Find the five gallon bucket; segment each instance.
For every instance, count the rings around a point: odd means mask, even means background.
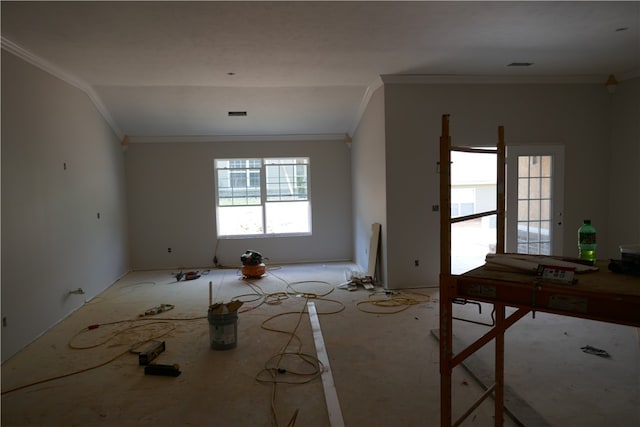
[[[235,348],[237,345],[237,311],[235,311],[224,313],[215,313],[210,310],[208,313],[210,344],[212,350],[226,350]]]

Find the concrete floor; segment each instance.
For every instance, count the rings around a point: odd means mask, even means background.
[[[300,342],[293,340],[288,350],[316,355],[308,313],[302,313],[307,299],[294,293],[325,295],[314,299],[345,426],[439,426],[438,342],[429,333],[438,326],[437,289],[421,289],[412,297],[431,301],[418,303],[397,314],[370,314],[357,309],[382,310],[359,302],[368,300],[369,293],[362,289],[352,292],[335,288],[355,266],[345,263],[271,267],[267,276],[249,283],[241,279],[237,270],[213,270],[194,281],[176,282],[170,271],[131,272],[2,365],[2,426],[285,426],[297,411],[295,426],[330,426],[321,378],[285,375],[287,379],[309,381],[303,384],[278,384],[274,395],[273,386],[255,380],[269,359],[283,350],[294,331]],[[535,319],[523,319],[507,333],[506,383],[526,400],[552,426],[602,426],[631,427],[640,425],[640,352],[637,328],[538,314]],[[211,350],[206,315],[211,280],[216,301],[227,302],[238,296],[245,302],[238,317],[236,349]],[[182,373],[177,377],[145,376],[137,356],[127,352],[131,344],[160,336],[167,348],[154,362],[179,365]],[[466,370],[457,367],[453,381],[454,414],[461,414],[483,390]],[[491,399],[487,400],[462,425],[489,426],[493,424]],[[165,302],[176,307],[149,320],[105,325],[110,322],[134,319],[146,310]],[[485,331],[486,327],[456,321],[455,336],[467,342]],[[478,316],[476,306],[455,307],[457,315],[488,320],[488,307]],[[586,354],[579,349],[586,344],[605,349],[613,356],[610,360]],[[301,368],[299,360],[284,360],[280,366],[290,372]],[[478,358],[490,365],[491,347],[480,351]],[[10,389],[56,377],[62,377],[7,393]],[[256,293],[275,295],[262,305]],[[261,324],[276,315],[264,325],[284,332],[266,331]],[[102,324],[98,329],[82,330],[92,324]],[[505,426],[519,425],[509,418]]]

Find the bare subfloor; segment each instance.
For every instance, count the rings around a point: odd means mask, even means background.
[[[345,263],[272,267],[263,279],[243,281],[237,270],[211,270],[197,280],[176,282],[170,271],[132,272],[64,320],[2,366],[2,426],[286,426],[294,418],[296,426],[330,426],[322,380],[314,368],[315,344],[305,303],[314,302],[345,426],[439,426],[439,395],[438,344],[429,331],[438,327],[437,289],[420,289],[400,295],[413,305],[395,314],[368,313],[364,311],[396,311],[405,306],[383,307],[369,304],[370,293],[361,288],[353,292],[335,288],[355,266]],[[506,380],[509,386],[529,403],[552,426],[601,426],[632,427],[640,425],[640,352],[637,328],[538,314],[535,319],[523,319],[507,333]],[[237,318],[237,347],[229,350],[211,350],[207,314],[210,280],[215,302],[245,301]],[[153,363],[179,365],[179,377],[146,376],[136,354],[129,353],[131,345],[151,339],[165,341],[166,349]],[[457,367],[453,381],[454,415],[461,414],[483,391],[466,370]],[[482,404],[462,425],[493,426],[492,399]],[[483,326],[456,321],[455,335],[467,343],[487,330]],[[486,306],[480,316],[474,306],[456,307],[456,314],[486,321],[490,312]],[[139,315],[159,304],[173,304],[175,309],[139,320]],[[605,349],[613,356],[609,360],[581,352],[584,344]],[[491,366],[491,348],[479,352],[479,358]],[[265,366],[281,368],[273,374],[264,371]],[[266,381],[274,377],[282,382],[275,386]],[[284,350],[297,355],[280,357]],[[506,426],[519,425],[508,418]],[[101,325],[89,330],[88,325]]]

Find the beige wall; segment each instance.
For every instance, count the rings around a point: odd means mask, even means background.
[[[351,172],[349,149],[343,141],[297,141],[275,142],[253,142],[178,143],[132,143],[126,151],[127,190],[130,224],[131,265],[133,269],[154,269],[211,267],[215,251],[220,264],[240,267],[240,256],[248,249],[260,251],[273,264],[312,261],[352,260],[351,189]],[[312,236],[270,237],[244,239],[216,239],[214,172],[214,158],[239,158],[248,157],[310,157],[310,188],[312,211]]]
[[[538,144],[561,144],[565,146],[565,223],[563,236],[566,255],[575,255],[576,231],[584,217],[591,217],[601,236],[607,236],[609,227],[609,210],[606,202],[609,198],[610,150],[611,124],[609,118],[610,96],[600,84],[403,84],[385,84],[387,218],[389,233],[387,243],[388,286],[393,288],[437,285],[439,270],[439,215],[431,209],[439,200],[437,165],[442,114],[451,114],[451,132],[453,145],[496,145],[498,125],[504,125],[507,144],[533,145]],[[630,177],[638,172],[628,170],[620,173]],[[420,267],[414,267],[414,259],[420,259]],[[600,257],[612,256],[607,250]]]
[[[620,244],[640,243],[640,77],[634,79],[621,82],[615,93],[611,95],[611,136],[607,146],[609,165],[608,196],[608,232],[603,237],[601,244],[606,253],[619,259],[618,248]]]
[[[126,211],[124,189],[124,168],[120,142],[85,93],[2,50],[2,314],[8,325],[2,328],[2,357],[3,361],[118,279],[128,268]],[[70,295],[69,290],[84,289],[85,295]]]
[[[379,284],[386,284],[386,243],[388,234],[387,211],[387,196],[385,152],[384,93],[384,88],[380,87],[372,95],[364,112],[353,138],[351,153],[353,176],[352,180],[354,220],[354,260],[362,272],[366,272],[368,267],[372,223],[381,223],[381,246],[380,263],[382,267],[378,280]]]

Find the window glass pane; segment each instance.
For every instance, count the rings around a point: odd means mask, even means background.
[[[451,151],[451,190],[452,204],[461,205],[457,208],[457,216],[490,211],[496,209],[496,157],[495,152],[479,153],[472,153]]]
[[[538,242],[539,240],[539,222],[537,221],[530,221],[528,224],[528,233],[527,237],[529,241],[530,242]]]
[[[275,165],[269,163],[266,167],[267,193],[267,201],[280,201],[307,200],[308,196],[307,191],[307,165],[281,164]]]
[[[528,178],[519,178],[518,181],[518,199],[527,199],[529,194],[529,185]]]
[[[539,200],[530,200],[529,203],[529,214],[528,216],[529,220],[539,220],[540,218],[540,204]]]
[[[551,255],[551,243],[549,242],[545,242],[540,244],[540,250],[539,254],[542,255]]]
[[[529,183],[529,195],[528,197],[532,199],[539,198],[540,198],[540,179],[538,178],[530,178]]]
[[[518,177],[528,177],[529,175],[529,156],[519,156],[518,159]]]
[[[518,221],[517,226],[517,240],[518,244],[527,244],[529,240],[529,223],[525,221]]]
[[[529,159],[530,159],[529,166],[529,176],[535,177],[539,177],[540,175],[540,156],[530,156]]]
[[[474,188],[459,188],[451,187],[451,209],[452,217],[456,217],[475,213],[476,189]]]
[[[529,203],[527,200],[523,200],[518,202],[518,221],[524,221],[528,220],[529,210]]]
[[[231,187],[233,188],[237,188],[246,187],[247,185],[246,177],[246,173],[243,169],[242,171],[232,171],[230,172],[231,180]]]
[[[218,220],[218,235],[222,236],[241,235],[263,234],[262,219],[262,206],[236,206],[224,207],[220,206],[217,210]]]
[[[460,206],[460,211],[462,216],[474,214],[474,203],[461,203]]]
[[[251,170],[250,172],[249,170],[250,184],[249,182],[250,187],[254,187],[259,188],[260,186],[260,172],[255,170]]]
[[[542,220],[549,221],[551,218],[551,201],[547,199],[548,200],[541,200],[540,203],[540,219]]]
[[[218,206],[237,206],[260,205],[259,170],[235,169],[220,169],[217,171],[218,181]],[[247,178],[253,174],[258,174],[258,186],[251,185],[253,180]]]
[[[459,274],[484,264],[487,253],[495,253],[496,247],[496,227],[497,221],[496,214],[484,217],[451,224],[451,270],[453,274]]]
[[[307,201],[299,201],[297,202],[282,202],[284,203],[272,202],[266,203],[265,207],[266,211],[266,234],[293,233],[306,233],[311,232],[310,223],[310,203]]]
[[[547,241],[549,240],[550,230],[550,225],[551,227],[550,221],[541,221],[540,224],[540,241]]]
[[[541,172],[540,176],[545,177],[551,177],[552,163],[552,156],[541,156]]]
[[[550,199],[551,197],[551,178],[541,178],[540,181],[540,185],[541,189],[540,196],[541,198]]]

